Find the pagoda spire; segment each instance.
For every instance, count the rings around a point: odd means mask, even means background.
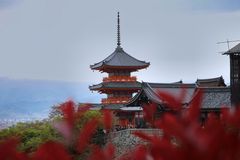
[[[117,24],[117,46],[121,47],[119,46],[121,46],[120,37],[120,15],[118,11],[118,15],[117,19],[118,17]]]

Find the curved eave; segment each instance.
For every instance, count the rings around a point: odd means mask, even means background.
[[[160,98],[158,95],[152,88],[148,83],[144,82],[142,83],[143,89],[146,95],[149,99],[150,100],[155,103],[158,104],[163,104],[164,103]]]
[[[136,87],[137,88],[119,88],[115,87],[117,88],[103,87],[99,87],[101,88],[90,88],[90,90],[95,91],[108,91],[106,90],[111,91],[115,90],[118,91],[131,91],[135,92],[141,89]]]
[[[142,69],[149,67],[150,63],[148,62],[143,62],[147,64],[145,64],[140,66],[118,66],[108,65],[104,63],[100,62],[102,64],[98,65],[99,64],[94,65],[90,65],[90,68],[93,70],[98,70],[102,71],[112,69],[119,69],[130,70],[134,70],[134,71]]]
[[[133,106],[133,105],[140,97],[143,93],[143,92],[142,88],[136,95],[132,97],[126,105],[127,106]]]
[[[139,82],[133,82],[135,83],[127,82],[122,83],[120,82],[112,82],[108,83],[102,83],[95,85],[89,86],[89,89],[94,91],[95,89],[95,91],[108,90],[137,90],[141,89],[141,83]]]
[[[223,86],[225,87],[226,85],[222,76],[219,77],[207,79],[197,79],[196,84],[198,87],[212,87],[217,86],[221,87],[219,86]]]
[[[236,54],[240,54],[240,51],[236,51],[238,52],[226,52],[222,54],[224,55],[229,55]]]
[[[131,99],[130,100],[127,104],[127,106],[131,106],[132,105],[137,101],[138,101],[143,94],[145,94],[146,95],[148,99],[157,104],[161,104],[163,103],[159,98],[159,97],[152,89],[148,83],[144,82],[142,82],[141,89],[141,91],[139,92]]]
[[[207,82],[214,82],[218,81],[223,80],[223,77],[221,76],[219,77],[206,79],[197,79],[196,83],[199,82],[204,82],[202,83]]]
[[[89,89],[94,91],[95,90],[100,90],[98,89],[103,87],[103,85],[102,84],[99,84],[95,85],[89,86]]]

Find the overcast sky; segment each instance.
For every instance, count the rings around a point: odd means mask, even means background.
[[[122,46],[126,52],[140,60],[144,60],[151,63],[150,67],[135,73],[138,77],[138,81],[163,82],[173,82],[181,79],[186,82],[194,82],[198,78],[209,78],[222,75],[227,83],[229,83],[229,57],[221,55],[219,52],[228,50],[226,44],[219,45],[215,44],[220,41],[234,40],[240,39],[240,1],[236,0],[118,0],[13,0],[0,0],[0,77],[5,77],[21,79],[37,79],[88,82],[90,85],[101,81],[102,77],[106,75],[91,71],[89,65],[101,61],[114,51],[116,47],[116,33],[117,11],[120,11],[121,21],[121,36]],[[236,43],[232,43],[231,46],[236,45]]]

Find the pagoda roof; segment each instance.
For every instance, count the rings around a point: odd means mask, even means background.
[[[135,58],[128,54],[119,46],[117,46],[117,47],[113,53],[103,60],[90,66],[91,69],[98,70],[102,70],[105,68],[122,68],[129,69],[127,68],[142,69],[147,67],[151,64],[150,63],[143,61],[141,61]]]
[[[226,85],[222,76],[219,77],[206,79],[197,79],[196,83],[198,86],[199,87],[222,87],[220,86],[225,87]]]
[[[238,44],[232,48],[227,51],[228,52],[222,53],[225,55],[236,54],[240,54],[240,43]]]
[[[117,90],[126,89],[141,89],[141,83],[139,82],[102,82],[102,83],[95,85],[89,86],[89,89],[92,90],[96,90],[111,89],[119,89]]]

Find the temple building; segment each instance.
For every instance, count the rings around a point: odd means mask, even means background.
[[[131,75],[131,73],[148,67],[151,64],[144,61],[141,61],[131,56],[125,52],[121,46],[120,37],[120,18],[118,12],[117,39],[117,47],[113,53],[103,60],[89,67],[93,70],[97,70],[101,72],[106,72],[108,75],[108,77],[104,77],[102,83],[98,84],[88,87],[92,91],[97,91],[101,93],[107,94],[107,98],[102,99],[101,103],[103,108],[107,109],[118,110],[122,105],[127,103],[132,97],[132,94],[138,92],[141,88],[141,83],[137,81],[137,77]]]
[[[174,83],[155,83],[143,82],[142,84],[141,91],[137,93],[125,107],[134,108],[141,106],[142,108],[148,104],[154,103],[157,104],[159,114],[167,112],[171,112],[171,110],[164,101],[158,93],[161,92],[167,93],[176,97],[180,97],[184,86],[184,88],[186,93],[185,97],[182,102],[182,107],[187,109],[192,102],[195,96],[200,88],[203,92],[203,96],[201,110],[202,114],[202,118],[206,118],[208,113],[211,112],[219,113],[222,107],[229,107],[231,104],[230,97],[230,88],[225,86],[227,85],[223,82],[221,77],[209,79],[202,79],[202,85],[199,85],[199,80],[196,81],[196,83],[183,83],[182,81]],[[221,86],[219,84],[221,80]]]
[[[233,106],[239,106],[240,104],[240,42],[239,44],[232,48],[223,54],[225,55],[229,55],[230,59],[230,77],[231,95],[231,101]]]
[[[131,73],[148,67],[150,64],[149,62],[141,61],[131,56],[125,52],[121,46],[120,37],[120,18],[118,12],[117,25],[117,47],[113,53],[103,60],[90,66],[91,70],[96,70],[107,73],[109,77],[104,77],[102,82],[98,84],[88,87],[92,91],[97,91],[102,94],[107,94],[107,98],[103,98],[100,105],[102,109],[111,109],[119,119],[119,125],[126,126],[130,124],[134,127],[140,127],[139,122],[143,120],[143,108],[149,104],[153,103],[157,105],[157,117],[166,112],[171,112],[171,110],[159,95],[158,92],[165,92],[177,97],[181,95],[183,86],[186,92],[186,95],[182,102],[183,109],[187,109],[190,106],[199,90],[203,90],[203,96],[201,110],[201,118],[203,123],[207,117],[209,112],[213,112],[219,115],[222,108],[229,107],[240,104],[240,44],[239,44],[223,54],[230,56],[230,86],[226,85],[222,76],[208,79],[198,79],[192,83],[184,83],[180,81],[173,83],[164,83],[138,82],[136,77],[131,75]],[[133,96],[132,98],[133,93],[137,93]]]

